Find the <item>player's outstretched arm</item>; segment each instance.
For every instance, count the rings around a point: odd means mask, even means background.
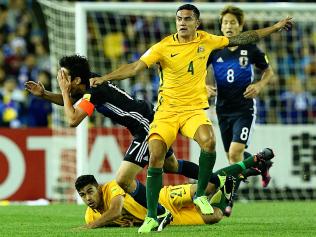
[[[138,73],[148,67],[147,66],[144,62],[143,62],[140,60],[137,61],[129,64],[124,64],[122,65],[117,69],[112,72],[101,77],[95,77],[90,79],[90,86],[94,87],[103,83],[107,81],[118,80],[122,80],[128,78],[133,77]]]
[[[98,228],[103,227],[110,224],[114,221],[120,217],[121,217],[122,213],[123,205],[124,201],[124,197],[121,195],[117,195],[119,196],[114,197],[111,201],[109,209],[102,214],[100,218],[86,225],[85,227],[90,229],[94,228]]]
[[[41,82],[28,81],[23,85],[25,85],[25,89],[35,96],[39,97],[51,102],[52,103],[63,106],[63,98],[61,94],[51,92],[46,90],[44,86]]]
[[[268,36],[273,33],[284,29],[286,30],[290,30],[293,26],[292,17],[288,17],[286,18],[281,20],[272,26],[260,29],[247,31],[235,36],[229,38],[229,44],[226,46],[228,47],[240,45],[244,45],[252,43],[257,43],[260,39],[265,37]]]

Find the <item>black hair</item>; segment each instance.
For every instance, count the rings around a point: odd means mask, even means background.
[[[78,192],[84,187],[89,184],[91,184],[97,186],[98,186],[98,183],[93,175],[82,175],[78,177],[75,182],[75,187]]]
[[[185,4],[181,6],[177,9],[176,13],[181,10],[192,10],[197,19],[199,20],[200,16],[200,10],[199,12],[198,8],[191,4]]]
[[[69,71],[69,75],[71,76],[71,80],[75,79],[75,77],[80,77],[81,79],[81,83],[85,84],[88,88],[89,86],[89,82],[91,71],[90,73],[90,68],[89,63],[86,57],[78,55],[73,55],[69,56],[65,56],[60,59],[59,62],[60,67],[64,67],[65,68]]]
[[[237,18],[239,25],[243,25],[244,23],[244,14],[243,10],[237,7],[229,5],[230,6],[227,6],[221,11],[220,16],[220,24],[222,24],[222,20],[224,16],[224,15],[228,14],[228,13],[233,15]]]

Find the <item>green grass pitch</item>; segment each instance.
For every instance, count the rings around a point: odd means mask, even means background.
[[[175,237],[205,237],[209,236],[222,237],[228,236],[235,237],[257,237],[261,236],[268,237],[287,237],[291,236],[300,237],[316,237],[316,201],[292,202],[281,202],[271,201],[269,202],[262,202],[236,203],[232,216],[229,218],[225,218],[219,223],[214,225],[192,226],[168,226],[163,232],[146,234],[144,236]],[[76,205],[56,205],[45,206],[19,206],[13,205],[0,207],[0,221],[1,225],[0,232],[0,237],[30,236],[34,237],[39,236],[43,237],[48,236],[65,236],[69,237],[74,236],[78,237],[103,236],[111,237],[126,236],[130,237],[135,236],[142,236],[137,231],[137,227],[125,228],[105,228],[90,230],[78,230],[77,227],[83,224],[85,207]]]

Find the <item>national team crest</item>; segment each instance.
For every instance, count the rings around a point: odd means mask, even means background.
[[[241,67],[246,67],[248,65],[249,59],[249,58],[245,56],[241,56],[240,58],[239,56],[239,63]]]
[[[198,53],[202,52],[206,51],[205,50],[204,46],[199,46],[198,49],[197,53],[198,51]]]

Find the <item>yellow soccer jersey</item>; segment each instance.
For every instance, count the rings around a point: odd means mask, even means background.
[[[123,207],[122,216],[113,223],[120,225],[128,224],[130,220],[135,224],[141,224],[146,216],[146,209],[139,204],[117,184],[115,180],[110,182],[103,185],[102,188],[104,204],[104,211],[108,210],[112,199],[117,196],[121,195],[125,197]],[[85,220],[87,224],[92,222],[99,218],[102,214],[88,207],[85,216]]]
[[[166,111],[178,111],[198,109],[203,109],[208,107],[207,91],[206,90],[205,81],[207,73],[207,62],[209,55],[213,50],[222,48],[229,44],[228,37],[212,35],[204,31],[197,31],[196,37],[193,41],[186,43],[179,43],[177,36],[177,34],[171,35],[151,47],[140,59],[142,61],[149,67],[156,63],[159,65],[160,77],[160,86],[158,100],[158,109]]]

